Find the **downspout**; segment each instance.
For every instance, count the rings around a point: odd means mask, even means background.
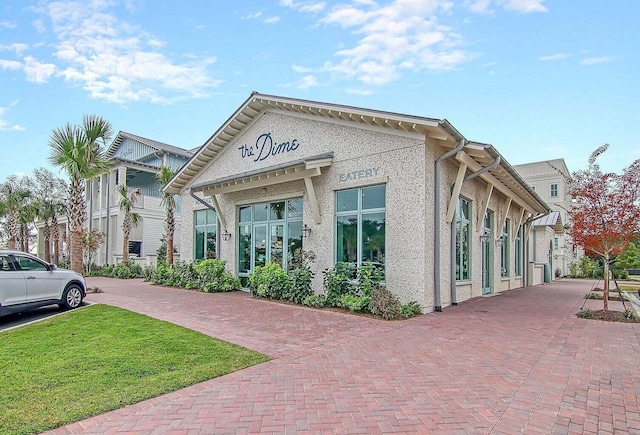
[[[434,310],[438,312],[442,312],[441,299],[441,287],[440,282],[441,278],[440,269],[440,229],[441,225],[440,212],[440,190],[441,168],[441,162],[447,159],[463,149],[467,142],[465,138],[461,138],[456,147],[436,159],[434,166],[434,282],[435,304]]]
[[[457,261],[455,254],[456,242],[456,230],[455,226],[456,222],[454,217],[451,223],[450,240],[451,238],[450,249],[451,264],[450,271],[451,299],[452,305],[457,305],[457,289],[455,275],[455,269],[453,266]],[[497,156],[495,160],[491,164],[472,174],[464,178],[462,184],[475,178],[487,172],[496,168],[501,163],[501,157]]]

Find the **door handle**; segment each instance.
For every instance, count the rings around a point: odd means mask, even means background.
[[[36,277],[34,276],[31,276],[27,277],[27,279],[36,279]]]

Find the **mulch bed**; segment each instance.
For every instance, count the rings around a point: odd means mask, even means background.
[[[640,323],[640,318],[625,318],[625,312],[619,311],[610,310],[606,311],[602,310],[593,310],[594,317],[584,317],[585,319],[592,320],[597,320],[613,322],[636,323]]]

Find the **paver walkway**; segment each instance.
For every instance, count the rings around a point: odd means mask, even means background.
[[[138,280],[129,281],[89,278],[89,285],[101,287],[105,293],[89,295],[89,300],[114,305],[166,320],[272,355],[272,361],[55,430],[55,434],[153,433],[162,434],[324,433],[372,434],[383,433],[495,433],[583,434],[640,433],[640,324],[608,323],[579,319],[575,316],[594,282],[566,279],[553,284],[509,291],[493,297],[479,298],[407,321],[390,322],[257,300],[244,293],[208,294],[151,286]]]

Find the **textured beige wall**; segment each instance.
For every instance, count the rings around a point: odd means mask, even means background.
[[[314,286],[316,292],[322,291],[322,271],[335,263],[334,242],[335,208],[335,192],[339,190],[386,183],[386,265],[387,287],[405,302],[415,300],[425,306],[425,247],[431,249],[427,243],[425,225],[433,220],[426,214],[425,199],[425,152],[424,137],[389,133],[388,129],[366,129],[346,123],[336,124],[303,117],[268,112],[261,117],[242,135],[225,149],[194,183],[199,183],[282,164],[329,152],[334,152],[333,164],[313,180],[321,216],[320,225],[314,221],[304,182],[300,180],[218,196],[218,201],[233,239],[221,242],[220,258],[227,260],[229,270],[236,270],[237,219],[236,210],[238,205],[304,196],[304,223],[313,229],[311,235],[304,240],[304,248],[314,252],[317,257],[312,267],[316,275]],[[242,158],[242,145],[255,146],[256,140],[262,133],[270,133],[275,143],[297,140],[299,147],[294,151],[279,154],[257,162],[248,157]],[[193,210],[205,208],[186,193],[183,197],[182,259],[193,259]]]

